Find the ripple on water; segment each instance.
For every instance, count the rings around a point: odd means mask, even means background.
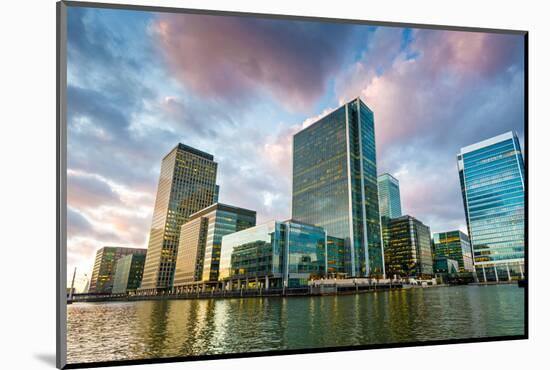
[[[172,357],[196,355],[326,347],[496,336],[524,334],[524,291],[514,286],[497,286],[465,286],[442,288],[412,289],[341,296],[314,297],[222,299],[122,302],[73,304],[68,306],[67,337],[68,363]]]

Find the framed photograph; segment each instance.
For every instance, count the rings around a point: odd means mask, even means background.
[[[57,4],[57,108],[58,146],[57,367],[70,368],[136,364],[521,339],[528,338],[527,157],[527,31],[491,29],[174,8],[63,1]]]

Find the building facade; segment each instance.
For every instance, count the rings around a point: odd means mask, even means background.
[[[131,248],[107,246],[100,249],[96,252],[96,256],[88,290],[89,293],[112,293],[114,279],[118,260],[122,257],[133,254],[140,255],[145,255],[147,251],[146,249]]]
[[[177,255],[181,225],[187,221],[190,215],[214,203],[216,188],[217,165],[212,155],[193,148],[180,143],[163,158],[154,210],[147,255],[140,292],[152,294],[172,288]]]
[[[459,230],[454,230],[452,231],[433,233],[433,246],[434,258],[441,257],[445,257],[453,260],[458,263],[460,272],[471,272],[474,270],[473,265],[473,260],[470,242],[468,236]]]
[[[405,215],[398,218],[388,220],[388,235],[389,241],[384,250],[385,254],[386,270],[387,276],[393,278],[394,276],[404,278],[410,277],[421,278],[433,276],[433,264],[431,242],[430,228],[415,218],[408,215]]]
[[[251,210],[236,207],[217,203],[191,215],[186,223],[182,225],[179,241],[178,253],[174,283],[174,287],[196,282],[217,282],[218,278],[221,253],[221,242],[223,236],[249,228],[256,225],[256,212]]]
[[[292,219],[324,228],[330,236],[344,239],[346,251],[345,269],[348,276],[384,276],[384,267],[378,199],[375,136],[373,112],[358,98],[341,107],[293,136],[293,172]]]
[[[123,294],[134,291],[140,287],[142,278],[146,254],[130,254],[118,259],[116,266],[116,271],[114,276],[112,294]]]
[[[335,277],[345,277],[346,275],[345,265],[346,257],[346,252],[345,243],[344,239],[331,236],[327,235],[327,248],[327,276],[332,278]]]
[[[517,135],[511,131],[460,149],[457,156],[458,168],[467,223],[473,254],[475,270],[479,281],[494,281],[520,279],[524,277],[525,224],[524,219],[525,195],[524,163]]]
[[[450,258],[444,257],[434,257],[434,264],[433,268],[434,270],[434,274],[457,274],[459,271],[459,265],[458,261]]]
[[[400,217],[402,214],[401,207],[400,192],[399,181],[394,177],[387,173],[378,176],[379,205],[381,217],[394,218]]]
[[[224,236],[222,240],[222,252],[219,277],[224,283],[226,289],[233,289],[237,287],[252,286],[267,288],[289,288],[306,286],[309,279],[325,276],[327,267],[326,248],[327,235],[323,228],[290,220],[283,222],[271,221],[242,231]]]

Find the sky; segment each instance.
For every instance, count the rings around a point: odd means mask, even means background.
[[[96,251],[103,246],[147,247],[161,159],[179,142],[213,154],[218,165],[219,202],[257,210],[258,222],[290,218],[292,135],[358,95],[374,111],[378,173],[391,172],[400,182],[402,213],[414,216],[429,226],[432,232],[466,228],[456,162],[459,148],[514,129],[523,144],[524,90],[524,70],[523,37],[517,35],[371,26],[350,24],[205,15],[191,15],[68,7],[67,81],[68,152],[67,195],[68,282],[77,266],[76,287],[82,287],[91,274]]]

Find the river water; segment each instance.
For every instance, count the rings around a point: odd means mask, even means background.
[[[245,298],[94,303],[76,303],[68,306],[67,363],[92,362],[227,353],[239,353],[257,351],[327,347],[434,340],[520,335],[524,334],[524,290],[514,285],[496,285],[492,286],[464,286],[408,289],[339,296]]]

